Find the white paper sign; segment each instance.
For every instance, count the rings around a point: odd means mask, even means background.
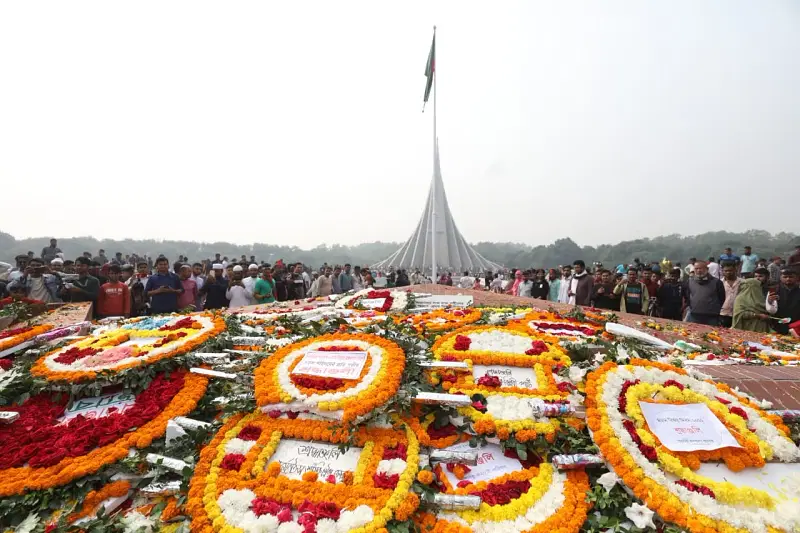
[[[517,387],[530,389],[534,389],[538,388],[536,376],[533,368],[528,368],[512,367],[496,365],[487,366],[481,365],[473,365],[473,374],[476,384],[478,379],[486,375],[499,377],[503,387]]]
[[[439,296],[433,295],[419,298],[415,300],[415,308],[420,309],[432,309],[450,307],[468,307],[472,305],[474,300],[472,296],[457,295]]]
[[[116,408],[115,414],[123,412],[135,403],[135,397],[132,393],[121,393],[108,394],[96,397],[86,398],[81,399],[74,402],[70,409],[66,410],[60,421],[65,422],[80,415],[92,419],[100,418],[108,415],[111,408]]]
[[[345,471],[355,472],[362,448],[350,447],[346,453],[342,453],[338,446],[329,443],[282,439],[269,462],[279,462],[281,466],[281,474],[293,479],[301,479],[303,473],[310,471],[316,471],[319,479],[323,480],[330,475],[334,475],[338,483],[342,481]]]
[[[360,300],[360,306],[369,309],[378,309],[383,307],[387,298],[377,298],[367,299],[365,298]]]
[[[750,487],[766,492],[779,501],[788,501],[800,502],[800,463],[768,463],[761,468],[747,468],[739,472],[734,472],[728,469],[724,463],[702,463],[696,473],[720,482],[730,482],[736,485]]]
[[[470,467],[471,471],[464,476],[462,480],[459,480],[454,473],[450,472],[444,466],[443,470],[448,479],[449,483],[454,487],[461,481],[465,480],[470,482],[487,481],[509,473],[521,470],[523,466],[519,459],[506,457],[499,445],[491,444],[477,448],[470,447],[468,443],[462,443],[445,449],[448,451],[478,451],[477,465]]]
[[[726,447],[741,447],[725,426],[711,411],[706,404],[693,404],[677,405],[639,402],[642,412],[651,430],[666,448],[672,451],[714,450]]]
[[[367,351],[311,351],[306,353],[291,373],[297,374],[345,379],[358,379],[366,361]]]

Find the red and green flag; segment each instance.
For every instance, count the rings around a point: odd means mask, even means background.
[[[427,103],[432,88],[435,70],[435,34],[434,34],[427,62],[426,64],[425,75],[427,79],[424,96],[423,113],[424,111],[425,103]]]

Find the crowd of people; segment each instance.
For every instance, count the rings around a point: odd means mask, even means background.
[[[775,256],[768,260],[760,258],[748,246],[740,256],[727,247],[719,257],[708,257],[707,261],[691,258],[685,267],[666,259],[659,262],[642,262],[637,258],[629,265],[618,265],[612,271],[595,262],[591,273],[582,259],[556,269],[512,269],[513,275],[506,279],[504,273],[487,272],[484,279],[484,290],[575,305],[592,306],[603,309],[723,327],[762,332],[775,331],[786,334],[800,335],[800,289],[797,284],[800,273],[800,245],[788,259]],[[447,275],[438,282],[452,284]]]
[[[23,297],[48,303],[92,301],[96,317],[128,316],[209,309],[230,308],[337,294],[369,288],[401,287],[432,282],[419,268],[410,275],[403,269],[373,272],[369,267],[349,264],[331,266],[325,263],[315,270],[304,263],[258,262],[254,256],[229,259],[218,254],[214,258],[193,262],[181,254],[174,263],[162,256],[155,259],[117,253],[109,259],[102,248],[95,257],[87,251],[73,261],[65,258],[54,238],[37,258],[33,252],[15,257],[16,266],[0,263],[0,297]],[[709,257],[707,261],[691,257],[685,267],[666,258],[659,262],[635,261],[608,269],[595,262],[590,268],[581,259],[555,269],[510,269],[473,275],[468,270],[456,281],[446,269],[436,283],[468,289],[501,292],[518,296],[724,327],[763,332],[800,333],[800,289],[800,245],[790,257],[762,259],[747,246],[740,256],[727,247],[719,257]]]

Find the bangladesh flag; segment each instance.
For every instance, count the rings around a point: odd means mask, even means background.
[[[434,34],[427,62],[426,64],[425,75],[427,79],[424,96],[424,104],[428,101],[430,94],[432,88],[435,70],[435,34]],[[424,105],[423,106],[423,113],[424,111]]]

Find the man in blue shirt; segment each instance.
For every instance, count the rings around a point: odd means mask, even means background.
[[[724,253],[719,257],[719,263],[721,264],[724,262],[731,262],[737,265],[740,263],[740,259],[738,255],[733,254],[732,249],[729,247],[724,249]]]
[[[741,275],[745,278],[751,278],[754,276],[754,272],[757,267],[757,264],[759,260],[759,256],[757,254],[753,254],[750,246],[745,246],[743,255],[741,257]]]
[[[165,257],[161,256],[156,259],[156,273],[148,278],[147,284],[144,293],[145,299],[150,301],[150,314],[172,313],[177,311],[178,299],[178,294],[183,293],[183,288],[179,278],[176,274],[169,272],[169,262]]]

